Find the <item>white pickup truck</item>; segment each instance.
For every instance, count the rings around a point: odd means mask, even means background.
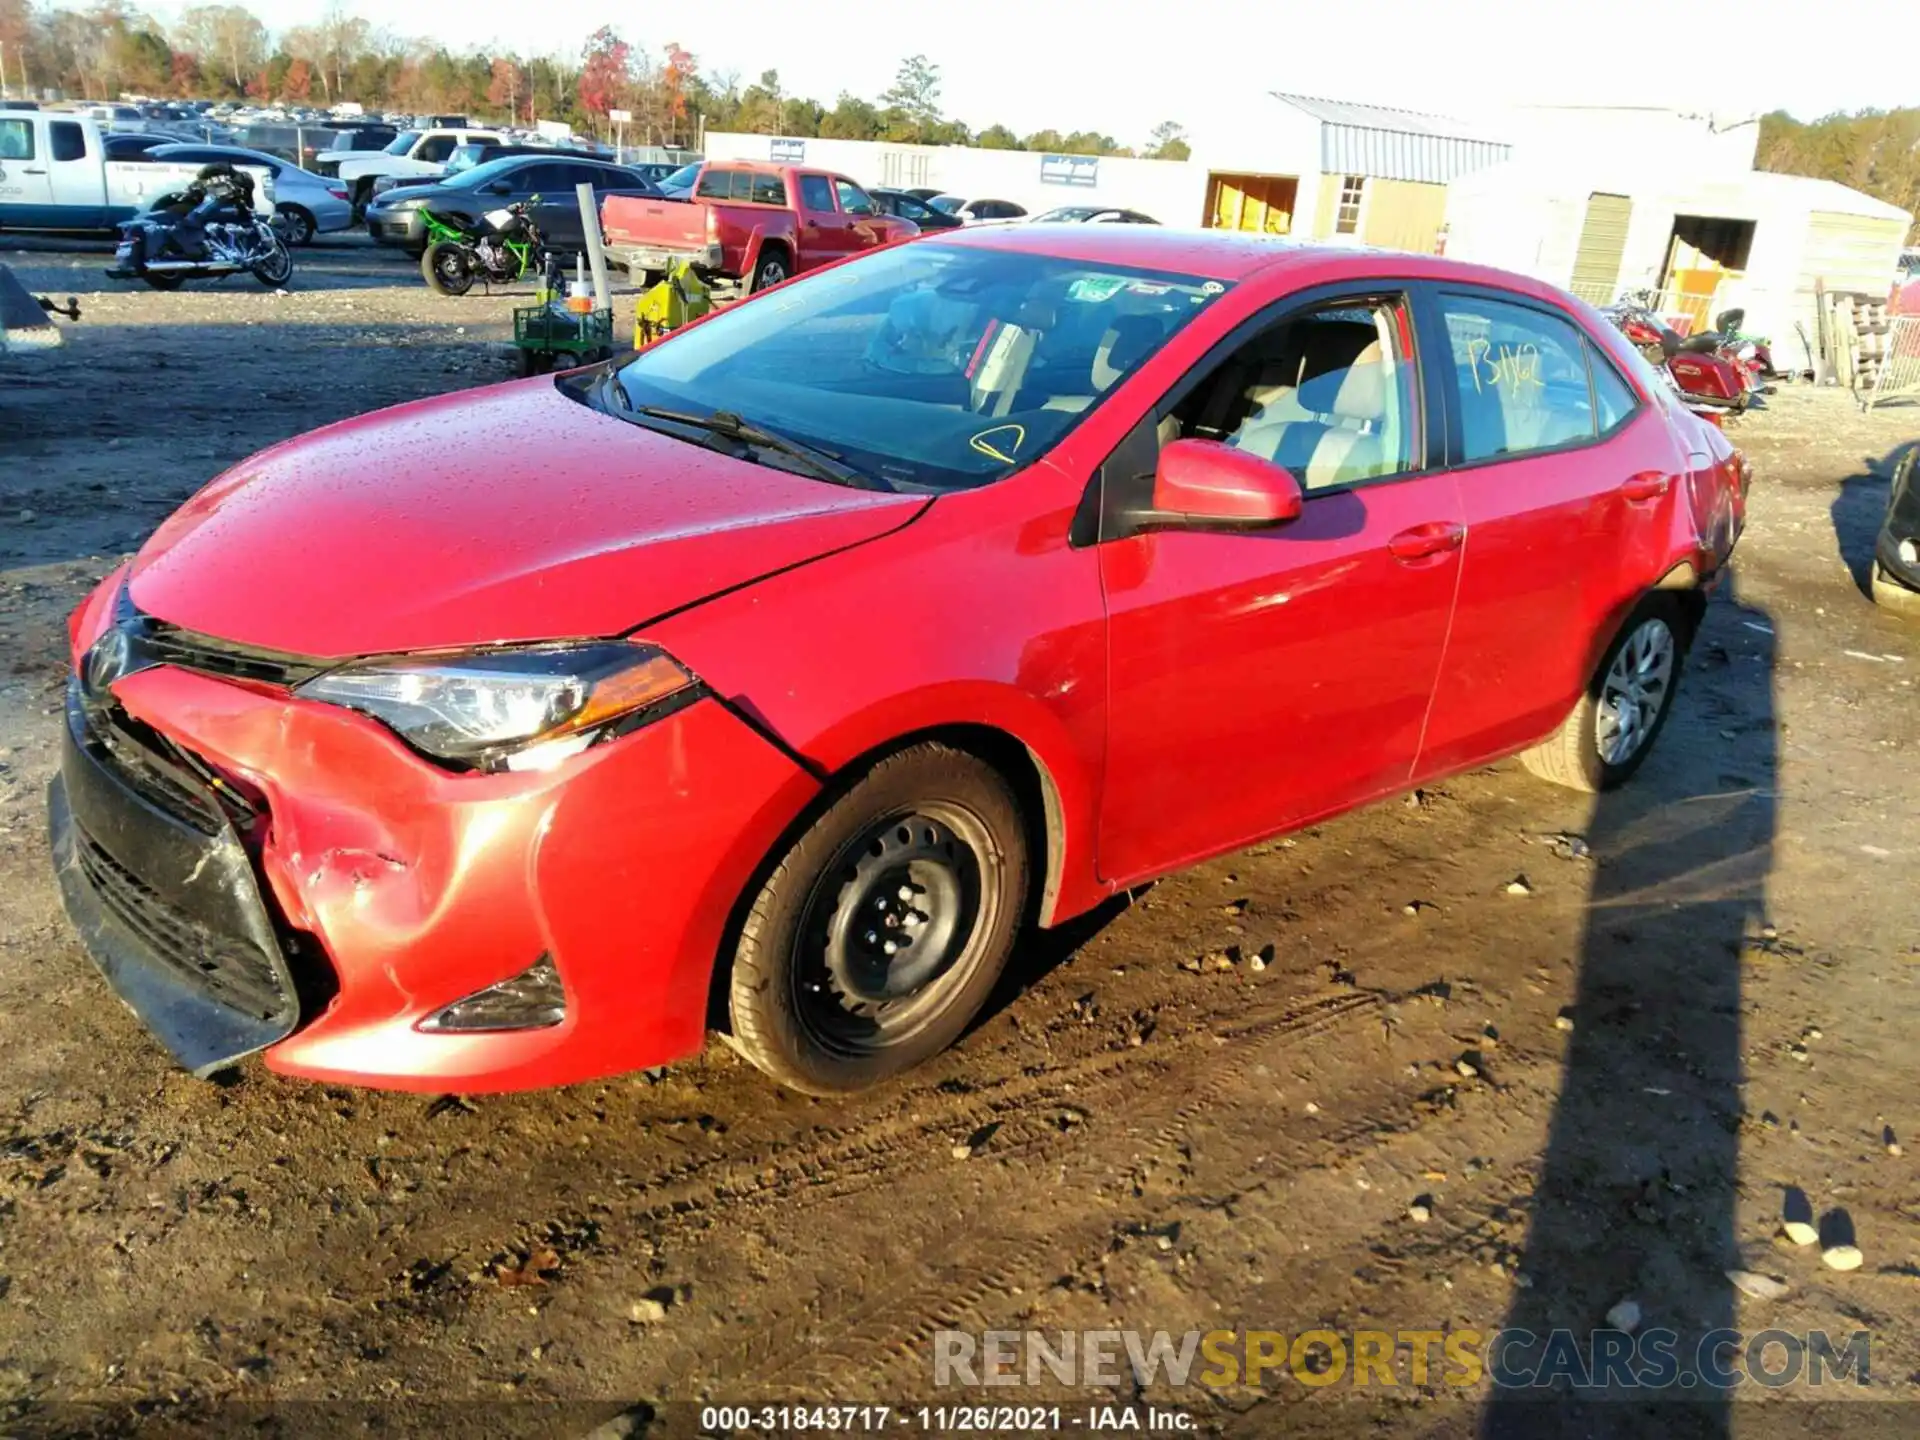
[[[105,157],[100,124],[88,117],[55,111],[0,111],[0,230],[35,230],[76,232],[109,232],[158,198],[184,189],[202,167],[196,163],[115,162]],[[273,173],[263,166],[237,166],[254,180],[256,209],[271,214],[273,203]]]
[[[315,158],[314,168],[319,174],[336,176],[347,188],[357,211],[363,211],[373,194],[375,180],[385,177],[435,177],[444,169],[457,146],[470,143],[501,143],[502,137],[495,131],[465,128],[448,128],[401,132],[383,151],[326,151]]]

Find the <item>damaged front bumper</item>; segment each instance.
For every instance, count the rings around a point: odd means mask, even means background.
[[[93,958],[123,999],[189,1069],[202,1076],[256,1050],[276,1072],[335,1082],[430,1091],[492,1091],[568,1083],[666,1063],[696,1051],[705,1039],[711,978],[738,898],[778,836],[819,790],[816,778],[730,708],[709,697],[540,773],[458,773],[425,760],[371,718],[249,680],[162,662],[115,679],[103,706],[129,733],[188,766],[180,792],[116,771],[112,749],[90,735],[88,707],[77,699],[51,808],[57,868],[68,911]],[[83,657],[105,628],[104,606],[87,606],[75,622],[75,652]],[[502,1021],[493,991],[535,1014],[536,1024]],[[223,816],[213,786],[229,789],[245,818]]]
[[[295,983],[244,846],[214,795],[187,776],[136,768],[89,717],[75,687],[69,697],[62,766],[49,791],[49,825],[55,867],[63,904],[92,957],[119,996],[188,1070],[203,1077],[288,1035],[299,1021],[300,1008]]]

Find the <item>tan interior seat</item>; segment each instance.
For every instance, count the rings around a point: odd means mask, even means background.
[[[1368,343],[1351,361],[1325,365],[1326,356],[1309,357],[1308,370],[1319,370],[1290,391],[1271,386],[1232,442],[1290,469],[1308,490],[1348,483],[1387,472],[1389,463],[1382,437],[1387,417],[1389,371],[1378,340]]]

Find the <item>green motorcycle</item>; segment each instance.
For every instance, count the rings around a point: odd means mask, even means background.
[[[458,222],[429,212],[422,212],[429,242],[421,258],[421,272],[430,289],[443,296],[462,296],[469,292],[476,280],[489,284],[508,284],[546,273],[550,254],[530,211],[541,199],[537,197],[487,212],[477,223]]]

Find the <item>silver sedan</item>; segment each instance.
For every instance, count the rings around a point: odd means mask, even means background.
[[[273,171],[276,218],[290,244],[309,244],[316,234],[348,230],[355,222],[347,189],[341,183],[304,170],[281,158],[242,147],[184,143],[154,147],[143,158],[159,162],[206,164],[222,161],[263,166]]]

